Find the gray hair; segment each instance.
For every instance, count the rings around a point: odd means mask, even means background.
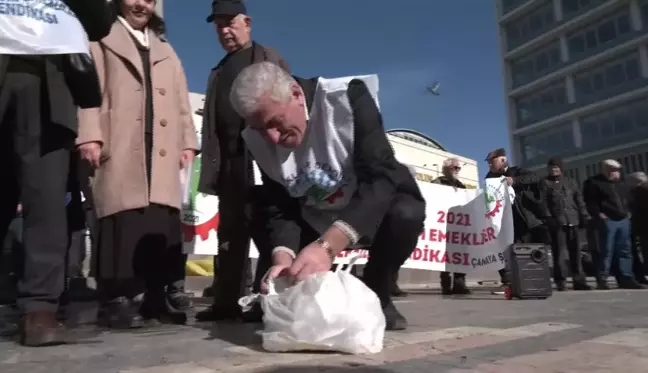
[[[270,94],[270,98],[278,102],[285,102],[289,101],[292,93],[291,86],[296,83],[295,79],[281,67],[271,62],[262,62],[253,64],[243,69],[236,78],[231,86],[230,99],[231,103],[236,112],[243,118],[248,118],[258,112],[261,98],[266,94]]]
[[[443,169],[447,169],[448,168],[453,167],[454,164],[460,164],[460,163],[459,159],[452,157],[454,158],[449,158],[444,160],[442,166]]]
[[[613,159],[607,159],[603,161],[602,162],[602,168],[606,170],[615,169],[621,169],[622,167],[622,165],[617,161]]]

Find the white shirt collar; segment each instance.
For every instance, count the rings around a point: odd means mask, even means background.
[[[148,28],[145,28],[144,31],[135,30],[123,17],[119,16],[118,15],[118,19],[122,24],[128,31],[137,41],[140,45],[148,49],[150,47],[148,33]]]

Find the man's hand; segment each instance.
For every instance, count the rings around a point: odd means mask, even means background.
[[[181,169],[187,168],[193,161],[193,160],[195,156],[195,151],[190,149],[186,149],[181,152],[180,165]]]
[[[273,265],[265,276],[261,282],[261,288],[260,290],[262,294],[268,294],[269,290],[268,285],[270,281],[282,276],[289,276],[288,270],[293,263],[293,257],[285,251],[277,251],[273,253],[272,258]]]
[[[261,282],[260,290],[261,294],[269,294],[269,282],[279,277],[286,276],[288,275],[288,270],[290,267],[290,265],[280,264],[274,264],[270,269],[268,273]]]
[[[98,142],[88,142],[78,146],[78,150],[81,158],[89,162],[91,166],[95,169],[99,168],[101,164],[101,156],[102,144]]]
[[[599,213],[599,215],[600,219],[604,220],[608,220],[608,217],[603,213]]]
[[[300,281],[315,273],[326,272],[330,270],[332,265],[333,264],[329,255],[324,247],[317,243],[313,242],[307,246],[298,254],[296,259],[288,271],[291,277],[296,281]]]
[[[508,185],[511,186],[513,185],[513,178],[511,177],[505,177],[505,180]]]

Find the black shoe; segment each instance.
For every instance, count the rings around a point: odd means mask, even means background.
[[[606,280],[597,280],[597,285],[596,289],[599,290],[610,290],[610,288]]]
[[[241,313],[241,318],[244,323],[259,323],[263,322],[263,311],[260,304],[259,303],[255,303],[249,311]]]
[[[187,317],[186,313],[173,307],[170,302],[164,291],[150,291],[144,294],[144,299],[139,310],[140,315],[146,320],[150,321],[155,320],[164,323],[168,323],[180,325],[184,325],[187,321]]]
[[[566,291],[567,289],[566,285],[564,281],[557,281],[559,282],[555,282],[556,288],[557,291],[562,292]]]
[[[648,285],[648,279],[646,277],[642,276],[636,276],[635,279],[638,283],[644,285]]]
[[[390,302],[383,308],[383,312],[385,316],[386,322],[386,330],[391,331],[405,330],[408,325],[407,321],[403,315],[397,310],[394,304]]]
[[[440,282],[441,280],[441,294],[445,296],[446,295],[453,295],[451,278],[448,276],[442,276]]]
[[[573,290],[578,291],[588,291],[592,290],[592,287],[587,284],[586,282],[582,281],[574,281],[573,286]]]
[[[168,302],[173,308],[184,312],[188,311],[193,308],[193,302],[190,294],[180,290],[175,290],[167,294]]]
[[[462,277],[455,277],[454,280],[454,284],[452,290],[452,294],[457,295],[467,295],[472,293],[472,291],[466,286],[465,279]]]
[[[114,329],[132,329],[144,327],[144,321],[138,310],[138,305],[132,300],[123,297],[119,297],[111,300],[103,304],[98,311],[97,320],[97,324],[102,327]]]
[[[645,286],[642,285],[637,282],[636,282],[634,278],[622,278],[617,280],[619,289],[645,289]]]

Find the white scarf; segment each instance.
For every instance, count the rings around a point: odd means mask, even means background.
[[[147,49],[151,48],[150,47],[149,40],[149,32],[148,28],[144,28],[144,31],[136,30],[122,17],[118,15],[118,19],[122,24],[135,39],[140,45]]]

